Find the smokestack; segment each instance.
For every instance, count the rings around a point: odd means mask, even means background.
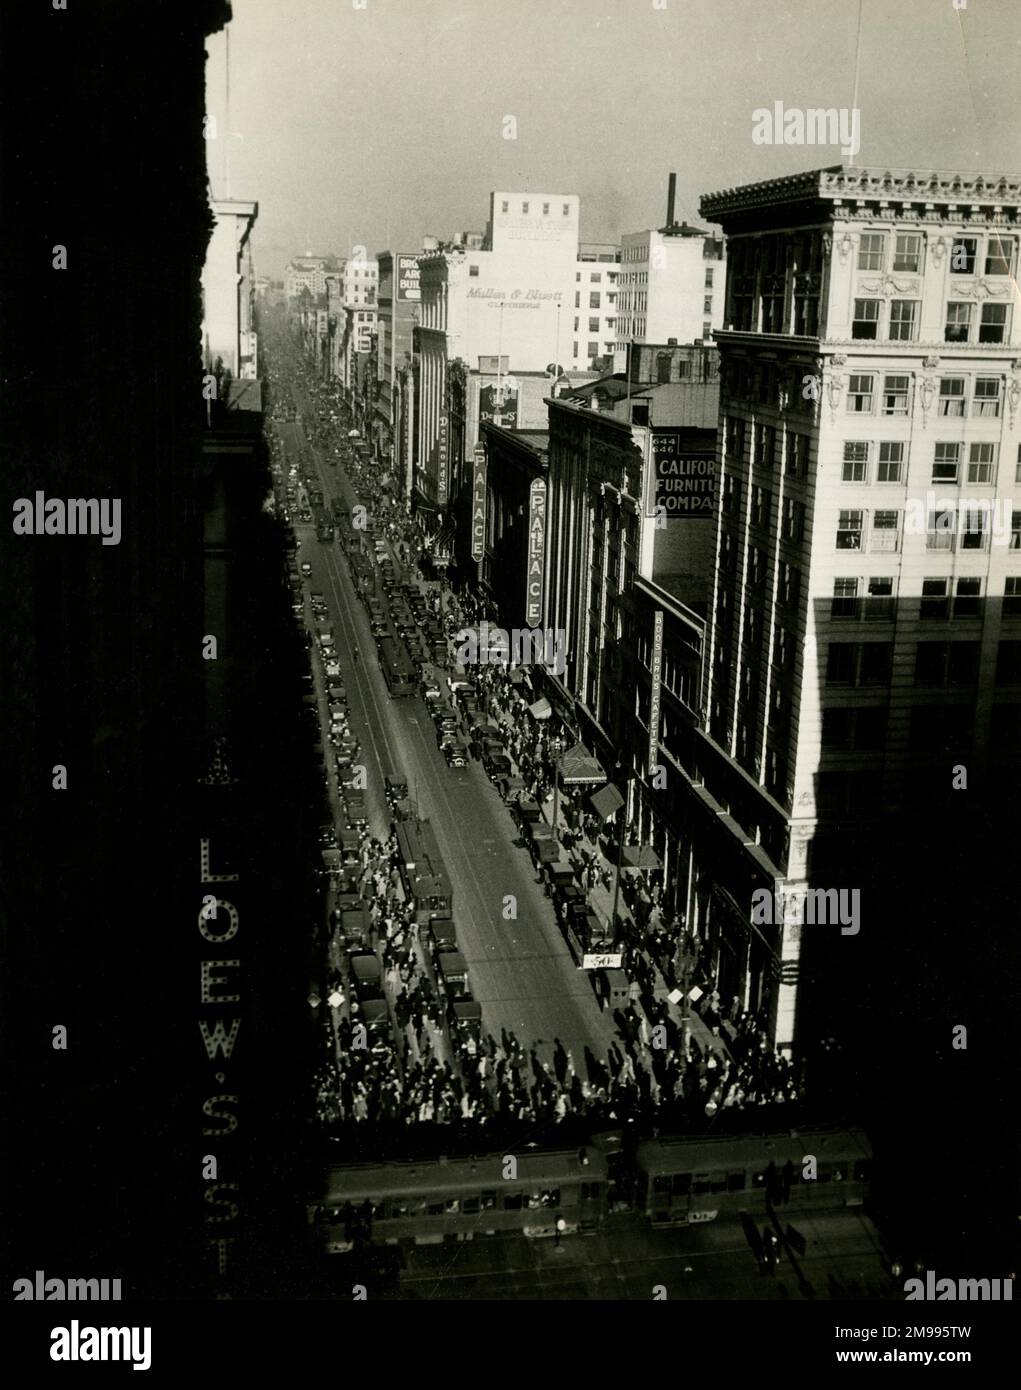
[[[667,227],[672,227],[674,224],[676,185],[676,173],[672,172],[669,175],[667,216],[666,223]]]

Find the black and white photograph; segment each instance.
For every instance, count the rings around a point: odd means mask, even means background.
[[[0,549],[4,617],[0,687],[4,1292],[23,1385],[70,1361],[170,1377],[266,1371],[277,1343],[306,1375],[340,1368],[355,1348],[390,1376],[454,1331],[447,1355],[485,1375],[580,1342],[577,1376],[659,1328],[661,1354],[685,1371],[829,1370],[845,1362],[1000,1365],[1020,1254],[1018,847],[1021,721],[1021,5],[994,0],[16,0],[0,16],[0,449],[10,525]],[[610,1304],[600,1326],[569,1332],[548,1303]],[[529,1322],[495,1323],[466,1304],[531,1304]],[[623,1304],[684,1304],[632,1325]]]

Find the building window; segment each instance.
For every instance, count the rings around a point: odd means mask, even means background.
[[[580,323],[580,318],[576,316],[574,320],[574,330],[575,332],[579,331]]]
[[[972,407],[972,417],[998,418],[1000,414],[1001,384],[1000,377],[979,377],[975,379]]]
[[[893,617],[893,603],[894,581],[892,576],[873,576],[868,579],[867,597],[865,603],[865,617],[872,619],[889,619]]]
[[[840,510],[836,540],[836,549],[862,550],[863,522],[864,514],[862,510]]]
[[[800,602],[801,582],[801,571],[795,566],[783,562],[780,567],[779,601],[784,607],[796,608]]]
[[[522,214],[529,214],[530,205],[528,201],[522,202]]]
[[[864,441],[848,441],[844,443],[842,470],[842,481],[853,483],[868,483],[869,443]]]
[[[1011,516],[1011,533],[1009,547],[1012,550],[1021,550],[1021,512],[1016,511],[1012,511]]]
[[[873,379],[872,375],[852,374],[849,380],[849,387],[847,401],[847,413],[866,413],[871,414],[873,410]]]
[[[1003,609],[1004,616],[1021,616],[1021,576],[1008,576],[1005,581]]]
[[[479,275],[479,266],[476,264],[469,264],[469,276],[476,279]]]
[[[899,548],[900,513],[896,510],[878,510],[873,513],[871,535],[871,551],[876,552],[896,552]]]
[[[906,416],[907,412],[908,377],[883,377],[882,406],[882,413],[886,416]]]
[[[748,562],[747,581],[752,587],[759,588],[764,585],[766,574],[766,554],[761,548],[752,546],[750,549]]]
[[[988,484],[993,482],[996,459],[996,445],[992,443],[974,443],[970,445],[968,471],[968,482],[974,484]]]
[[[957,579],[954,604],[954,617],[977,617],[979,613],[979,607],[981,595],[981,579],[977,577],[966,577]]]
[[[792,431],[787,437],[785,472],[792,478],[805,478],[807,474],[808,437]]]
[[[859,579],[852,577],[834,578],[833,594],[830,614],[831,618],[857,618]]]
[[[941,687],[945,685],[948,655],[950,643],[938,641],[922,641],[917,644],[914,677],[916,685],[924,687]]]
[[[956,515],[954,508],[943,508],[928,512],[927,520],[926,551],[953,551],[955,547]]]
[[[947,315],[945,327],[945,341],[949,343],[965,343],[969,342],[972,311],[972,304],[964,302],[949,302],[947,306]]]
[[[509,212],[509,201],[502,201],[501,206],[501,211],[505,214]]]
[[[889,338],[894,341],[914,341],[916,334],[918,302],[906,300],[892,300],[890,308],[890,315]]]
[[[922,238],[920,234],[896,234],[892,273],[919,273],[921,265],[922,245]]]
[[[799,544],[803,540],[804,528],[805,508],[803,504],[791,498],[787,498],[785,502],[784,517],[784,538],[788,543]]]
[[[721,505],[724,514],[736,516],[740,510],[741,488],[741,481],[732,474],[727,472],[724,480]]]
[[[975,271],[978,242],[976,238],[959,238],[954,239],[951,254],[951,274],[973,275]]]
[[[852,325],[852,339],[877,339],[878,329],[880,304],[877,300],[863,299],[855,299],[854,304],[854,315]]]
[[[751,524],[758,528],[768,527],[771,507],[771,495],[769,491],[759,486],[753,486],[751,496]]]
[[[570,206],[567,202],[562,205],[562,216],[569,216],[570,210]]]
[[[591,358],[599,355],[599,346],[598,341],[589,341],[587,345],[587,356]]]
[[[601,304],[601,299],[600,292],[596,291],[589,294],[589,305],[590,309],[599,309]]]
[[[598,333],[600,324],[598,317],[594,318],[589,318],[588,323],[588,331]]]
[[[884,483],[900,483],[902,479],[902,470],[905,446],[903,442],[885,441],[880,444],[877,471],[877,482]]]
[[[542,212],[544,216],[549,215],[550,207],[550,203],[546,202],[542,204]]]
[[[979,343],[1001,343],[1005,341],[1007,320],[1007,306],[1003,304],[987,304],[981,306],[981,317],[979,331]]]
[[[861,237],[858,254],[857,267],[858,271],[881,271],[884,267],[885,238],[883,234],[877,233],[863,233]]]
[[[711,315],[712,311],[712,298],[710,296],[704,298],[704,302],[703,313],[706,315]]]
[[[845,685],[849,686],[855,684],[857,646],[853,643],[832,642],[828,644],[826,679],[826,684],[837,686]]]
[[[959,443],[936,443],[932,476],[932,482],[957,483],[959,475],[960,447]]]
[[[965,380],[961,378],[941,378],[938,411],[939,416],[956,417],[963,417],[965,413]]]
[[[922,593],[919,612],[920,619],[945,620],[949,615],[949,580],[945,578],[930,578],[922,580]]]
[[[991,235],[989,239],[985,263],[985,276],[1009,276],[1012,270],[1014,246],[1013,238]]]
[[[704,321],[703,326],[702,335],[703,341],[708,341],[713,335],[713,331],[711,321]]]
[[[705,272],[705,288],[710,290],[713,286],[713,275],[714,273],[712,268],[707,268]]]
[[[966,508],[962,514],[961,550],[986,550],[988,543],[988,514],[985,510],[977,508],[973,509]]]
[[[1018,453],[1015,468],[1015,483],[1021,483],[1021,444],[1018,447]]]

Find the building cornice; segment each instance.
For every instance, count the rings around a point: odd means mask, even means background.
[[[833,204],[900,203],[958,207],[1021,208],[1021,174],[958,173],[906,168],[857,168],[834,166],[702,195],[698,211],[706,220],[717,221],[728,215],[785,204],[816,200]]]

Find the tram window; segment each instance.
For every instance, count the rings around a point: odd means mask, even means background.
[[[555,1207],[560,1205],[560,1193],[559,1189],[547,1189],[542,1192],[541,1197],[541,1205]]]
[[[671,1191],[674,1196],[683,1196],[689,1194],[691,1186],[691,1173],[679,1173],[673,1175],[672,1180]]]
[[[445,1204],[442,1202],[428,1204],[426,1208],[426,1214],[430,1216],[440,1216],[444,1214]]]
[[[704,1177],[697,1177],[693,1184],[693,1192],[697,1195],[708,1193],[710,1190],[710,1184],[708,1176]]]
[[[711,1192],[722,1192],[727,1190],[727,1179],[725,1175],[715,1175],[711,1181]]]
[[[536,1210],[543,1204],[541,1195],[538,1191],[526,1196],[525,1204],[529,1210]]]
[[[496,1191],[486,1191],[481,1194],[481,1210],[488,1210],[493,1209],[496,1205]]]
[[[871,1177],[871,1171],[872,1165],[870,1160],[858,1160],[854,1166],[854,1175],[857,1181],[868,1181]]]
[[[445,1211],[446,1214],[460,1214],[460,1199],[451,1199],[446,1202]]]
[[[834,1170],[831,1164],[819,1164],[816,1181],[820,1183],[827,1183],[832,1181],[834,1176]]]
[[[727,1190],[733,1192],[741,1191],[745,1190],[746,1184],[746,1175],[743,1171],[729,1173],[727,1176]]]
[[[409,1213],[409,1205],[407,1201],[397,1200],[396,1199],[384,1204],[384,1211],[378,1214],[388,1216],[393,1219],[406,1217]]]
[[[480,1199],[476,1197],[463,1199],[462,1210],[464,1214],[475,1214],[479,1212],[480,1208]]]
[[[580,1183],[580,1195],[582,1200],[595,1199],[599,1197],[601,1189],[601,1184],[597,1182],[585,1183]]]
[[[653,1189],[654,1193],[668,1193],[671,1189],[671,1184],[672,1180],[670,1175],[656,1175],[653,1180]]]
[[[752,1183],[753,1187],[763,1187],[765,1184],[765,1173],[762,1171],[757,1171],[753,1174]]]
[[[426,1199],[418,1199],[411,1203],[410,1214],[417,1215],[422,1215],[426,1213],[428,1209]]]
[[[513,1193],[505,1195],[503,1204],[505,1210],[522,1210],[523,1198],[522,1193]]]

